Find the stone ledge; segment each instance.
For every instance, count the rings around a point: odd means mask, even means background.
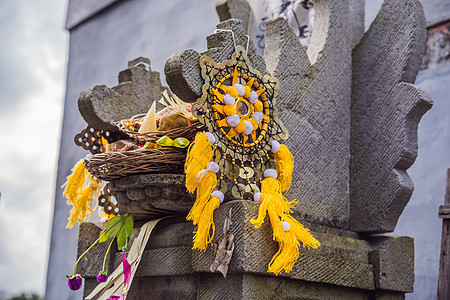
[[[268,219],[260,229],[256,229],[247,221],[257,216],[258,204],[250,201],[231,201],[220,206],[215,213],[216,234],[214,241],[221,239],[223,220],[232,208],[232,220],[231,231],[235,236],[235,248],[228,275],[225,279],[219,274],[210,273],[209,269],[214,257],[214,249],[210,246],[206,252],[191,250],[193,225],[181,217],[162,220],[153,231],[136,275],[137,284],[133,283],[132,291],[142,284],[163,278],[175,283],[181,280],[183,284],[189,284],[189,294],[195,299],[212,299],[208,296],[221,294],[223,299],[227,299],[231,292],[219,291],[221,286],[229,286],[236,281],[241,282],[238,289],[232,293],[239,295],[259,295],[258,285],[265,287],[264,292],[270,294],[277,285],[282,289],[280,299],[307,299],[291,295],[291,290],[309,290],[309,286],[316,286],[325,295],[329,295],[324,291],[342,291],[342,295],[355,295],[356,299],[368,299],[367,295],[395,295],[394,299],[412,290],[414,278],[413,265],[413,239],[406,237],[395,237],[379,236],[364,240],[354,233],[318,225],[306,224],[323,245],[317,250],[300,249],[300,256],[291,273],[276,277],[266,272],[268,263],[277,249],[277,244],[272,241],[272,234]],[[98,273],[97,268],[104,256],[97,251],[85,256],[89,264],[80,264],[80,270],[85,277],[92,278]],[[99,228],[90,223],[82,225],[81,230],[79,254],[87,246],[86,241],[98,236]],[[110,271],[120,263],[120,253],[114,253],[115,263],[111,260]],[[336,296],[332,299],[350,299]],[[197,290],[195,298],[192,290]],[[207,290],[209,285],[214,290]],[[135,223],[138,228],[140,223]]]

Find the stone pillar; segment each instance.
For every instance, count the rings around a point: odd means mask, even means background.
[[[424,20],[420,2],[413,0],[387,0],[375,22],[354,47],[356,33],[362,18],[351,19],[358,7],[351,1],[316,1],[316,20],[310,44],[306,52],[284,19],[275,19],[267,23],[266,48],[264,58],[256,54],[250,41],[247,55],[254,68],[277,77],[281,85],[277,100],[280,120],[285,122],[291,135],[288,144],[296,160],[292,189],[287,196],[301,200],[294,212],[297,218],[308,227],[322,244],[318,250],[301,249],[299,259],[290,273],[276,277],[267,273],[267,266],[278,247],[272,240],[268,218],[263,227],[256,230],[248,221],[257,215],[258,203],[230,199],[215,211],[214,220],[219,229],[231,208],[233,223],[230,230],[235,236],[235,247],[227,278],[209,272],[214,256],[214,249],[201,252],[191,250],[193,226],[182,218],[168,219],[157,225],[148,245],[129,295],[130,299],[150,298],[225,299],[404,299],[404,293],[412,292],[414,280],[414,242],[410,237],[372,236],[371,233],[392,231],[412,192],[412,183],[406,172],[417,155],[417,125],[421,117],[431,106],[431,99],[413,84],[423,52]],[[183,99],[192,102],[200,97],[203,84],[199,63],[200,53],[194,50],[185,50],[167,59],[164,72],[170,89]],[[221,31],[207,37],[207,51],[203,53],[218,62],[228,59],[235,50],[234,43],[246,47],[247,39],[241,20],[231,19],[218,24],[216,28],[234,31],[234,42],[230,33]],[[113,183],[129,199],[127,207],[142,196],[144,202],[152,203],[142,186],[144,174],[127,177],[127,184]],[[83,274],[88,278],[85,294],[92,288],[95,274],[89,268],[100,258],[94,253],[84,258]],[[86,248],[85,241],[99,232],[91,223],[81,226],[79,253]],[[154,175],[151,188],[164,187],[166,174]],[[111,256],[109,269],[116,267],[120,261],[119,253]],[[179,186],[183,184],[184,176],[174,178]],[[217,231],[214,242],[222,237]]]

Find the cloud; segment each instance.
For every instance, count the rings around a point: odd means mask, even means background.
[[[17,113],[17,106],[24,98],[37,92],[40,87],[36,80],[36,76],[31,72],[36,62],[36,50],[38,50],[42,43],[46,43],[56,50],[63,57],[65,49],[62,19],[63,21],[62,5],[55,0],[47,0],[29,1],[2,1],[2,7],[0,15],[0,34],[4,46],[0,48],[0,89],[1,93],[0,102],[0,116]],[[61,14],[57,17],[54,15],[57,11]],[[57,9],[49,9],[50,6]]]
[[[12,294],[24,291],[36,291],[43,294],[45,284],[52,210],[54,196],[57,161],[64,95],[65,69],[65,47],[67,36],[63,29],[63,22],[65,14],[65,1],[53,0],[29,0],[25,1],[1,1],[0,20],[0,33],[3,47],[0,48],[0,190],[2,197],[0,204],[0,238],[2,242],[0,249],[0,290]]]

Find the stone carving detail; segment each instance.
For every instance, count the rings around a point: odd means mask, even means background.
[[[343,228],[347,227],[349,205],[348,190],[349,171],[348,166],[350,147],[350,116],[352,24],[350,5],[344,1],[319,1],[315,3],[316,17],[308,50],[304,49],[289,25],[284,19],[277,19],[266,23],[266,39],[265,58],[268,70],[280,80],[280,90],[277,99],[279,110],[279,118],[283,120],[291,136],[286,142],[296,160],[293,178],[295,185],[291,190],[288,197],[300,199],[298,207],[304,219]]]
[[[292,30],[284,19],[277,19],[266,24],[266,35],[265,64],[260,56],[254,54],[252,45],[248,46],[250,62],[263,74],[267,74],[266,65],[271,74],[280,79],[281,87],[277,100],[280,120],[284,122],[290,134],[287,144],[296,160],[293,178],[294,183],[288,196],[301,199],[297,213],[301,213],[307,220],[313,221],[320,220],[324,223],[342,227],[347,226],[348,210],[348,160],[350,149],[350,117],[351,73],[351,26],[349,6],[341,1],[324,1],[316,4],[316,10],[326,12],[317,16],[315,31],[323,34],[312,37],[307,54]],[[170,87],[175,94],[182,93],[190,86],[195,96],[192,101],[200,96],[202,81],[198,62],[199,54],[186,61],[177,58],[184,55],[186,50],[168,59],[165,68],[165,73]],[[220,32],[208,37],[208,51],[204,53],[218,61],[228,59],[234,50],[231,34],[226,32]],[[218,28],[231,29],[235,32],[236,44],[246,46],[247,39],[243,34],[240,21],[229,20],[218,24]],[[184,78],[186,84],[173,85],[170,77]],[[193,70],[197,70],[197,76],[192,76]],[[210,41],[221,41],[221,43],[210,43]],[[183,74],[182,70],[190,70]],[[312,66],[310,60],[315,62]],[[227,37],[227,42],[222,40]]]
[[[194,195],[185,192],[185,176],[176,174],[164,174],[162,177],[161,174],[144,174],[142,175],[133,175],[114,180],[110,183],[111,194],[115,196],[117,200],[119,209],[121,214],[128,212],[134,214],[134,220],[147,220],[169,215],[175,215],[186,216],[194,202]]]
[[[231,58],[232,53],[236,51],[231,32],[221,31],[207,37],[207,46],[209,50],[201,54],[194,50],[185,50],[170,57],[166,62],[164,69],[166,80],[173,92],[184,101],[189,102],[194,102],[201,96],[204,80],[201,76],[201,71],[199,63],[201,55],[206,55],[216,62],[221,62]],[[263,75],[267,74],[265,62],[263,58],[254,51],[254,46],[253,41],[244,34],[241,20],[231,19],[218,24],[217,30],[232,30],[234,34],[234,40],[237,45],[242,45],[246,48],[248,42],[248,51],[247,55],[251,63],[253,68],[258,70]]]
[[[276,277],[267,275],[265,267],[278,247],[272,240],[269,226],[264,226],[256,232],[248,220],[256,215],[259,207],[257,203],[237,200],[225,203],[218,208],[215,214],[215,222],[222,225],[232,209],[233,215],[233,224],[230,228],[230,233],[234,235],[235,248],[226,280],[221,274],[211,274],[210,267],[214,254],[214,249],[210,248],[205,252],[192,251],[192,235],[193,225],[180,218],[163,220],[155,227],[145,251],[130,292],[129,298],[167,299],[168,294],[177,299],[305,299],[306,294],[312,299],[349,299],[352,295],[358,299],[366,299],[375,293],[382,295],[389,291],[395,291],[399,300],[402,293],[412,291],[414,274],[413,269],[413,239],[405,237],[380,237],[372,241],[360,240],[357,233],[328,227],[315,226],[312,233],[322,241],[322,247],[311,251],[301,248],[300,261],[290,273]],[[102,262],[102,255],[96,252],[89,252],[81,261],[86,279],[85,296],[97,283],[95,277]],[[85,242],[96,240],[101,230],[91,223],[85,223],[80,226],[79,255],[91,244]],[[120,252],[110,253],[111,260],[108,269],[112,270],[120,265]],[[216,235],[215,242],[219,241],[222,235]],[[257,281],[245,282],[254,277]],[[381,299],[398,299],[386,297]],[[275,287],[277,292],[273,295]]]
[[[129,297],[162,299],[168,296],[186,299],[256,299],[289,298],[346,299],[353,298],[403,299],[404,293],[412,291],[414,278],[414,248],[412,238],[362,235],[357,233],[385,232],[393,230],[399,216],[410,197],[413,185],[406,172],[417,155],[417,125],[421,117],[431,105],[430,97],[413,85],[423,52],[425,28],[422,8],[417,0],[387,0],[369,32],[363,34],[363,6],[359,0],[340,1],[315,0],[316,16],[312,38],[306,51],[284,19],[271,20],[266,26],[266,46],[264,58],[256,54],[250,39],[248,56],[252,65],[264,75],[269,74],[277,77],[281,85],[277,99],[280,117],[290,132],[289,146],[296,160],[293,182],[289,196],[300,200],[296,213],[301,215],[322,246],[315,250],[300,249],[300,258],[291,273],[276,277],[268,276],[266,266],[278,248],[271,238],[271,229],[267,221],[257,232],[248,220],[257,216],[259,205],[252,201],[230,201],[220,206],[214,213],[215,224],[223,224],[231,208],[234,220],[229,229],[235,244],[227,278],[209,272],[215,251],[210,248],[205,252],[192,251],[192,224],[185,221],[183,217],[163,220],[157,225],[146,249]],[[121,210],[127,209],[137,214],[157,216],[160,208],[167,208],[166,199],[179,199],[178,205],[170,209],[175,213],[186,214],[193,202],[192,197],[184,192],[184,176],[147,174],[122,178],[111,183]],[[169,58],[165,66],[165,74],[172,91],[185,101],[194,102],[201,96],[203,83],[199,62],[201,54],[193,50],[185,50]],[[218,29],[234,31],[234,42],[230,31],[220,31],[208,37],[206,55],[218,62],[229,59],[237,44],[246,47],[248,40],[240,21],[233,19],[218,24]],[[85,119],[108,127],[110,120],[117,120],[99,108],[100,98],[94,93],[98,88],[93,88],[83,94],[80,101],[85,101]],[[85,256],[82,261],[87,278],[85,293],[93,287],[96,274],[90,266],[101,261],[95,252]],[[80,228],[79,253],[87,247],[86,241],[97,238],[99,229],[91,224],[83,224]],[[242,0],[219,1],[235,18],[233,5],[242,5]],[[120,263],[119,253],[111,253],[110,270]],[[107,103],[112,103],[122,96],[101,98]],[[137,104],[128,102],[121,109],[130,109]],[[126,86],[134,84],[133,79],[127,80]],[[96,105],[97,110],[88,113]],[[214,243],[221,237],[216,235]]]
[[[246,35],[249,27],[250,18],[251,14],[251,9],[249,3],[245,0],[218,0],[216,3],[216,10],[218,14],[219,18],[221,22],[232,18],[241,20],[243,24],[243,30]]]
[[[165,88],[161,85],[159,73],[151,71],[149,59],[140,57],[128,63],[128,68],[120,72],[118,77],[119,85],[109,88],[104,85],[95,85],[81,92],[78,102],[80,113],[89,125],[98,130],[116,130],[115,126],[110,123],[129,118],[135,115],[147,112],[153,101],[161,99],[161,93]]]
[[[312,37],[307,51],[303,48],[291,28],[284,19],[279,18],[266,23],[266,44],[264,60],[254,52],[250,41],[248,53],[251,62],[263,75],[267,72],[279,79],[281,85],[277,100],[280,118],[291,134],[287,144],[296,160],[293,178],[294,183],[287,197],[301,199],[296,212],[306,220],[342,228],[348,228],[361,232],[381,232],[392,231],[403,208],[409,198],[412,187],[405,171],[415,159],[417,144],[416,129],[420,118],[431,105],[427,95],[412,85],[422,56],[425,31],[423,12],[419,2],[414,0],[396,0],[387,2],[369,31],[363,36],[362,32],[364,7],[352,1],[331,1],[323,0],[315,2],[316,15]],[[174,93],[193,102],[200,96],[203,81],[200,75],[199,59],[201,55],[193,50],[186,50],[169,58],[164,69],[169,85]],[[217,61],[229,59],[234,50],[232,35],[228,32],[218,32],[208,37],[208,50],[204,53]],[[247,42],[240,21],[232,19],[219,24],[216,28],[233,30],[236,43],[245,47]],[[232,11],[233,1],[228,1],[230,16]],[[353,49],[355,42],[361,39],[358,45]]]
[[[413,192],[413,184],[406,171],[413,163],[417,155],[417,126],[421,117],[431,106],[431,100],[426,93],[413,85],[422,60],[425,44],[425,21],[421,5],[418,1],[410,0],[386,1],[371,27],[353,51],[353,84],[351,113],[352,121],[351,134],[350,187],[350,229],[362,232],[384,232],[393,231],[399,217]]]

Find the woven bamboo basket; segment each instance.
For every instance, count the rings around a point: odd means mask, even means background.
[[[165,131],[156,131],[152,132],[140,133],[127,129],[125,125],[126,121],[133,122],[138,121],[145,117],[145,114],[134,115],[130,120],[122,120],[114,123],[120,131],[126,134],[131,138],[136,140],[141,143],[150,142],[154,142],[163,136],[167,136],[172,139],[180,137],[186,138],[190,141],[194,140],[196,134],[200,131],[206,130],[206,127],[197,120],[192,122],[189,126],[177,128],[171,130]]]
[[[120,178],[129,175],[147,173],[183,173],[187,149],[172,147],[162,147],[157,149],[141,149],[129,151],[100,153],[91,156],[84,160],[84,164],[91,174],[100,179],[105,180],[111,180]],[[141,144],[148,142],[154,143],[163,136],[167,136],[172,139],[182,137],[187,139],[192,142],[198,132],[206,129],[206,127],[198,121],[194,121],[188,126],[174,129],[167,131],[160,131],[141,133],[127,129],[124,123],[138,121],[145,117],[145,114],[134,115],[130,120],[122,120],[114,123],[120,131],[127,135],[131,139],[135,140]]]
[[[111,152],[92,155],[84,160],[84,163],[89,172],[96,177],[103,180],[111,180],[134,174],[147,173],[183,173],[184,165],[187,149],[171,147],[163,147],[158,149],[143,149],[119,152]]]

